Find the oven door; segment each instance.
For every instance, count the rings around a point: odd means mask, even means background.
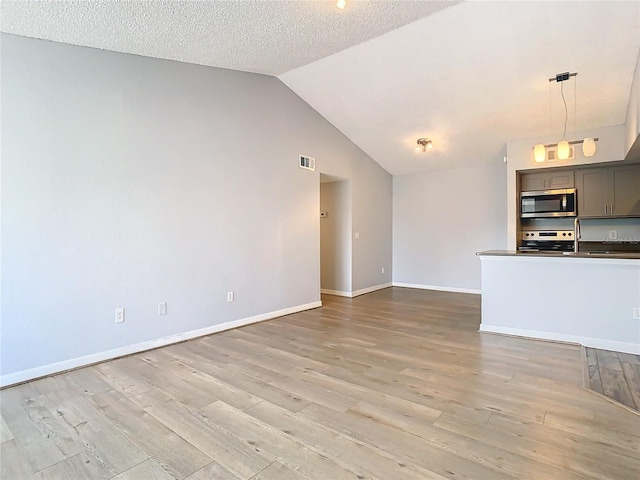
[[[573,251],[574,247],[573,242],[565,241],[525,241],[522,245],[518,247],[518,250],[523,252],[530,251],[538,251],[543,252],[548,251],[566,252]]]
[[[566,189],[562,190],[554,190],[530,192],[522,192],[520,198],[520,218],[549,217],[563,217],[576,216],[576,193],[575,189]]]

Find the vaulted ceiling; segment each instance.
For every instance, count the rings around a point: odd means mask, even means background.
[[[3,32],[92,47],[277,76],[393,175],[501,162],[507,140],[562,133],[564,113],[558,84],[549,84],[548,78],[562,71],[579,72],[577,77],[566,83],[569,106],[568,138],[573,131],[623,124],[640,43],[640,2],[542,2],[349,1],[342,12],[330,1],[142,1],[132,2],[3,1],[1,8]],[[424,156],[413,151],[418,137],[432,138],[435,147]]]

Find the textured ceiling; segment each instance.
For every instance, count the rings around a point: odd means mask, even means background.
[[[336,9],[335,1],[261,1],[251,0],[229,1],[184,1],[162,0],[126,1],[64,1],[2,0],[1,7],[3,32],[72,44],[230,69],[277,75],[320,59],[436,12],[456,3],[452,1],[349,1],[345,10]]]
[[[562,133],[563,116],[558,84],[549,85],[548,78],[558,72],[577,71],[577,118],[574,114],[573,81],[566,83],[569,103],[569,139],[572,131],[623,124],[640,42],[640,2],[586,1],[521,2],[349,1],[345,10],[337,10],[333,1],[135,1],[42,1],[1,1],[1,31],[55,41],[238,70],[276,75],[393,175],[436,169],[454,168],[500,162],[508,140]],[[418,137],[432,138],[435,146],[424,156],[414,151]]]

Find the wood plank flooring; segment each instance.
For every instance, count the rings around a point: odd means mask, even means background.
[[[390,288],[352,299],[323,296],[323,307],[35,381],[1,391],[1,448],[0,479],[224,479],[282,480],[327,479],[635,479],[640,477],[640,417],[582,389],[580,347],[479,333],[480,296],[398,288]]]
[[[640,412],[640,355],[634,355],[604,350],[583,347],[583,364],[584,386],[615,401],[632,409]]]

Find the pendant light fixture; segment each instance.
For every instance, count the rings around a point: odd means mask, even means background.
[[[583,147],[582,149],[585,157],[590,157],[594,155],[596,151],[596,142],[600,139],[588,137],[582,140],[570,141],[566,141],[566,131],[568,119],[568,109],[566,99],[564,93],[564,82],[568,80],[572,77],[576,77],[577,73],[573,73],[565,72],[548,79],[550,83],[556,82],[561,84],[561,96],[563,101],[565,113],[564,125],[562,139],[557,145],[551,144],[536,144],[533,149],[533,155],[535,162],[540,163],[544,162],[547,158],[547,149],[555,149],[555,158],[559,160],[568,160],[571,156],[571,146],[582,143]],[[577,102],[574,97],[574,104]]]
[[[570,157],[571,151],[571,149],[568,141],[564,140],[560,142],[559,142],[557,146],[557,155],[559,160],[566,160]]]
[[[337,8],[341,9],[341,10],[345,8],[346,4],[346,0],[337,0],[336,4]]]
[[[583,141],[583,153],[585,157],[589,157],[593,156],[596,152],[596,145],[595,141],[598,139],[590,138],[585,138]]]

